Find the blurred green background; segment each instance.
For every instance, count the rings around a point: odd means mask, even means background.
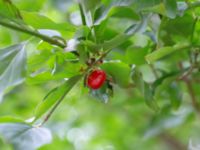
[[[183,149],[198,150],[200,142],[200,125],[199,114],[196,114],[190,104],[189,95],[185,86],[181,82],[182,92],[182,105],[177,109],[172,109],[168,106],[170,99],[166,99],[159,102],[162,107],[162,111],[158,114],[152,110],[146,105],[143,97],[138,90],[133,88],[127,89],[123,89],[115,85],[114,88],[114,95],[106,104],[88,94],[88,89],[84,88],[82,82],[79,82],[66,97],[65,99],[55,112],[52,117],[45,126],[51,130],[53,135],[52,143],[43,146],[38,150],[126,150],[179,150]],[[0,116],[9,115],[29,119],[34,115],[34,110],[37,105],[49,91],[60,83],[56,81],[49,81],[48,83],[38,84],[31,84],[26,82],[11,89],[8,89],[0,106]],[[66,21],[78,26],[81,24],[77,1],[67,0],[12,0],[20,10],[39,12],[47,16],[56,22],[62,22]],[[4,47],[21,42],[30,36],[0,26],[0,47]],[[27,47],[27,52],[28,56],[35,54],[37,44],[39,40],[31,37]],[[143,66],[145,81],[150,81],[154,78],[148,66]],[[11,146],[2,139],[0,141],[0,150],[12,150]],[[61,34],[67,39],[73,38],[73,31]],[[199,92],[200,86],[196,85],[195,91]],[[126,22],[122,24],[117,26],[125,26]],[[161,87],[161,91],[166,89]],[[136,41],[140,43],[144,41]],[[116,52],[116,57],[119,57]]]

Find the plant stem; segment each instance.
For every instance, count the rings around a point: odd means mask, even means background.
[[[46,116],[40,125],[41,126],[45,124],[49,119],[52,115],[53,113],[59,105],[64,99],[67,94],[77,83],[82,77],[82,75],[75,75],[77,76],[71,77],[67,82],[63,83],[67,86],[67,84],[69,84],[69,88],[68,86],[63,93],[62,95],[61,93],[61,98],[60,96],[52,107],[51,107]],[[34,119],[36,120],[39,118]]]
[[[8,21],[3,21],[1,18],[0,21],[0,25],[4,26],[11,29],[25,33],[39,38],[51,44],[56,45],[62,48],[65,48],[66,46],[65,44],[57,40],[42,34],[41,34],[38,32],[34,30],[27,28],[21,27],[13,23]]]
[[[200,112],[200,106],[197,100],[193,89],[192,84],[190,80],[186,78],[185,80],[184,78],[184,82],[185,82],[188,89],[188,91],[190,95],[192,102],[192,104],[195,109],[199,114]]]
[[[174,150],[186,150],[187,148],[187,146],[182,143],[177,139],[173,136],[168,133],[162,133],[158,136],[159,138],[159,139],[163,141],[169,148],[169,149]]]
[[[53,113],[62,101],[66,95],[68,93],[64,93],[62,96],[56,103],[48,113],[44,119],[40,126],[43,126],[49,119]]]
[[[189,95],[190,95],[193,108],[200,114],[200,105],[197,100],[193,89],[191,81],[188,77],[192,72],[194,68],[192,65],[188,72],[189,73],[185,74],[180,77],[179,76],[179,80],[180,80],[184,81],[187,87]],[[183,68],[182,63],[179,63],[179,66],[182,70]]]

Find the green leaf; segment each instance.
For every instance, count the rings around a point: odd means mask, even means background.
[[[179,50],[183,50],[188,48],[189,46],[189,44],[187,43],[185,43],[181,45],[179,44],[172,46],[174,47],[166,46],[168,47],[163,47],[147,55],[145,56],[147,57],[145,57],[148,63],[152,63],[166,56]]]
[[[146,54],[146,59],[148,63],[151,63],[162,58],[163,57],[168,55],[174,52],[176,50],[172,47],[163,47],[155,51],[154,52],[147,55]]]
[[[120,62],[107,62],[109,63],[105,63],[100,66],[103,70],[105,70],[108,75],[110,75],[117,84],[122,87],[128,87],[130,78],[130,72],[131,72],[130,68],[127,64]]]
[[[144,16],[140,23],[136,24],[135,24],[127,29],[124,33],[120,33],[110,40],[106,41],[102,44],[102,48],[105,50],[109,50],[115,48],[120,45],[127,41],[128,39],[138,32],[143,31],[146,27],[146,22],[148,19],[149,18]]]
[[[158,35],[159,42],[163,43],[163,45],[166,45],[170,46],[180,42],[184,43],[185,42],[190,42],[190,39],[192,35],[193,31],[193,27],[195,20],[192,16],[192,15],[188,13],[183,16],[179,17],[176,17],[176,19],[173,19],[163,18],[161,23]],[[183,25],[183,24],[187,24],[187,28],[184,26]]]
[[[0,124],[3,123],[24,123],[24,121],[22,119],[13,117],[14,116],[2,116],[4,117],[0,117]]]
[[[60,86],[56,88],[55,88],[46,95],[43,101],[39,104],[37,108],[36,107],[35,120],[36,120],[49,110],[57,101],[62,101],[66,95],[80,79],[81,77],[81,75],[77,75],[75,76],[74,76],[68,80],[63,84]]]
[[[181,104],[182,100],[182,95],[183,95],[181,91],[178,89],[180,89],[179,85],[175,82],[173,81],[176,79],[176,75],[175,77],[171,77],[164,80],[162,84],[157,87],[155,91],[155,97],[159,99],[165,99],[169,100],[168,103],[172,108],[177,109],[178,109]]]
[[[174,19],[176,17],[177,13],[177,6],[176,1],[172,0],[164,0],[163,3],[159,3],[159,4],[152,7],[149,7],[143,10],[150,13],[151,12],[163,15],[164,16],[168,17],[172,19]]]
[[[19,19],[21,18],[20,13],[18,9],[16,7],[12,2],[11,0],[0,0],[0,17],[5,17],[10,19],[14,19],[19,18]]]
[[[107,17],[112,17],[125,18],[135,20],[139,20],[140,18],[138,14],[130,7],[126,6],[116,6],[112,7],[108,13]]]
[[[176,17],[177,11],[177,4],[176,0],[163,0],[164,5],[165,5],[167,16],[173,19],[174,18]]]
[[[71,31],[75,31],[75,28],[71,25],[67,23],[56,23],[47,17],[43,15],[41,15],[37,13],[32,12],[28,12],[22,11],[21,13],[24,21],[25,23],[37,29],[49,29],[58,30]]]
[[[52,138],[51,133],[48,129],[39,127],[34,127],[25,123],[14,122],[10,122],[8,119],[8,122],[4,121],[5,122],[0,122],[0,134],[8,143],[12,144],[15,150],[25,150],[29,149],[30,150],[34,150],[45,144],[47,144],[51,142]],[[3,119],[1,118],[0,118],[1,121]]]
[[[158,110],[160,109],[155,99],[154,98],[153,91],[152,87],[148,84],[144,82],[143,93],[146,104],[152,109],[156,111],[160,111]]]
[[[101,9],[97,9],[96,13],[95,14],[95,25],[97,25],[103,22],[104,22],[112,17],[123,19],[130,19],[136,21],[137,21],[141,18],[139,16],[131,7],[127,6],[114,6],[110,8],[108,12],[102,8]]]
[[[140,65],[145,64],[146,60],[145,62],[145,55],[147,54],[148,50],[148,48],[144,48],[132,46],[130,47],[126,50],[126,57],[127,63],[131,64]]]
[[[100,4],[101,0],[80,0],[81,3],[84,7],[86,11],[92,11],[93,10]]]
[[[124,34],[120,34],[116,36],[112,39],[108,41],[105,41],[102,47],[103,47],[104,50],[109,50],[114,48],[122,44],[126,41],[128,41],[126,40],[130,37],[128,35]]]
[[[157,5],[162,2],[160,1],[162,0],[136,0],[135,3],[136,9],[140,10],[155,6],[156,5]]]
[[[23,82],[26,72],[26,52],[24,46],[26,45],[22,44],[17,44],[19,45],[15,45],[2,49],[0,49],[0,62],[1,60],[0,67],[0,95],[3,96],[4,91],[9,87],[17,85]]]

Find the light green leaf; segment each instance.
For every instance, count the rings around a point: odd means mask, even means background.
[[[100,4],[101,0],[80,0],[81,3],[84,7],[86,11],[91,11],[95,9],[97,5],[98,6]]]
[[[133,46],[131,47],[129,47],[126,51],[126,57],[127,63],[131,64],[140,65],[145,64],[145,55],[147,54],[148,50],[148,48],[135,47]]]
[[[159,49],[150,54],[146,55],[146,59],[148,63],[151,63],[162,58],[163,57],[168,55],[175,51],[176,50],[172,47],[163,47]]]
[[[147,55],[145,56],[147,57],[145,57],[148,63],[152,63],[170,54],[179,50],[183,50],[189,47],[189,44],[187,43],[185,43],[181,45],[179,44],[175,45],[172,47],[167,46],[169,47],[163,47]]]
[[[9,18],[10,19],[14,19],[19,18],[19,19],[21,18],[19,10],[18,10],[12,2],[13,1],[1,0],[0,1],[0,18],[3,17]]]
[[[28,12],[22,11],[21,13],[24,21],[25,23],[37,29],[45,29],[60,30],[71,31],[75,31],[75,28],[71,25],[67,23],[56,23],[47,17],[43,15],[36,13],[32,12]]]
[[[2,96],[5,90],[9,87],[17,85],[23,82],[25,76],[26,70],[26,52],[24,46],[24,44],[19,44],[17,45],[13,45],[13,46],[2,49],[0,49],[0,62],[1,60],[0,67],[1,65],[0,72],[0,95]]]
[[[24,123],[24,121],[22,119],[13,117],[11,116],[2,116],[4,117],[0,117],[0,124],[3,123]]]
[[[81,77],[81,75],[77,75],[73,77],[68,80],[63,84],[60,86],[56,88],[55,88],[46,95],[43,101],[39,104],[37,108],[36,107],[35,120],[36,120],[49,110],[57,101],[62,101],[66,95],[80,79]]]
[[[108,13],[107,17],[111,17],[126,18],[135,20],[139,20],[140,18],[138,14],[130,7],[126,6],[113,6]]]
[[[120,62],[107,62],[109,63],[105,63],[101,65],[101,68],[106,71],[107,74],[111,76],[116,83],[120,86],[124,87],[128,87],[130,78],[130,72],[131,72],[130,68],[127,64]]]
[[[128,41],[126,40],[130,37],[128,35],[124,34],[120,34],[118,35],[112,39],[108,41],[105,41],[104,45],[103,43],[103,49],[105,50],[109,50],[114,48],[120,45],[126,41]]]

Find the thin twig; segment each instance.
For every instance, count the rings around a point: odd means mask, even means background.
[[[65,48],[66,46],[65,44],[57,40],[42,34],[41,34],[38,32],[34,30],[28,29],[30,28],[24,28],[23,26],[23,28],[11,22],[5,21],[4,22],[1,18],[0,23],[0,25],[7,27],[11,29],[15,30],[31,35],[39,38],[51,44],[57,45],[58,46],[62,48]]]
[[[177,139],[168,133],[162,133],[158,136],[159,138],[160,139],[168,146],[170,150],[187,150],[187,146],[182,143]]]
[[[56,103],[48,113],[44,119],[40,126],[43,126],[49,119],[53,113],[62,101],[66,95],[67,93],[67,92],[62,95],[62,96]]]
[[[193,106],[198,113],[200,113],[200,105],[197,100],[193,89],[191,81],[189,79],[185,78],[184,81],[185,82],[188,89],[188,91],[190,95],[192,103]]]
[[[193,89],[191,79],[190,81],[189,76],[192,72],[194,68],[193,65],[192,65],[187,74],[184,75],[180,78],[178,79],[184,81],[187,87],[189,94],[190,95],[193,108],[199,113],[200,113],[200,105],[197,100],[195,94],[194,90]],[[183,69],[182,63],[179,63],[180,70],[181,69]]]

